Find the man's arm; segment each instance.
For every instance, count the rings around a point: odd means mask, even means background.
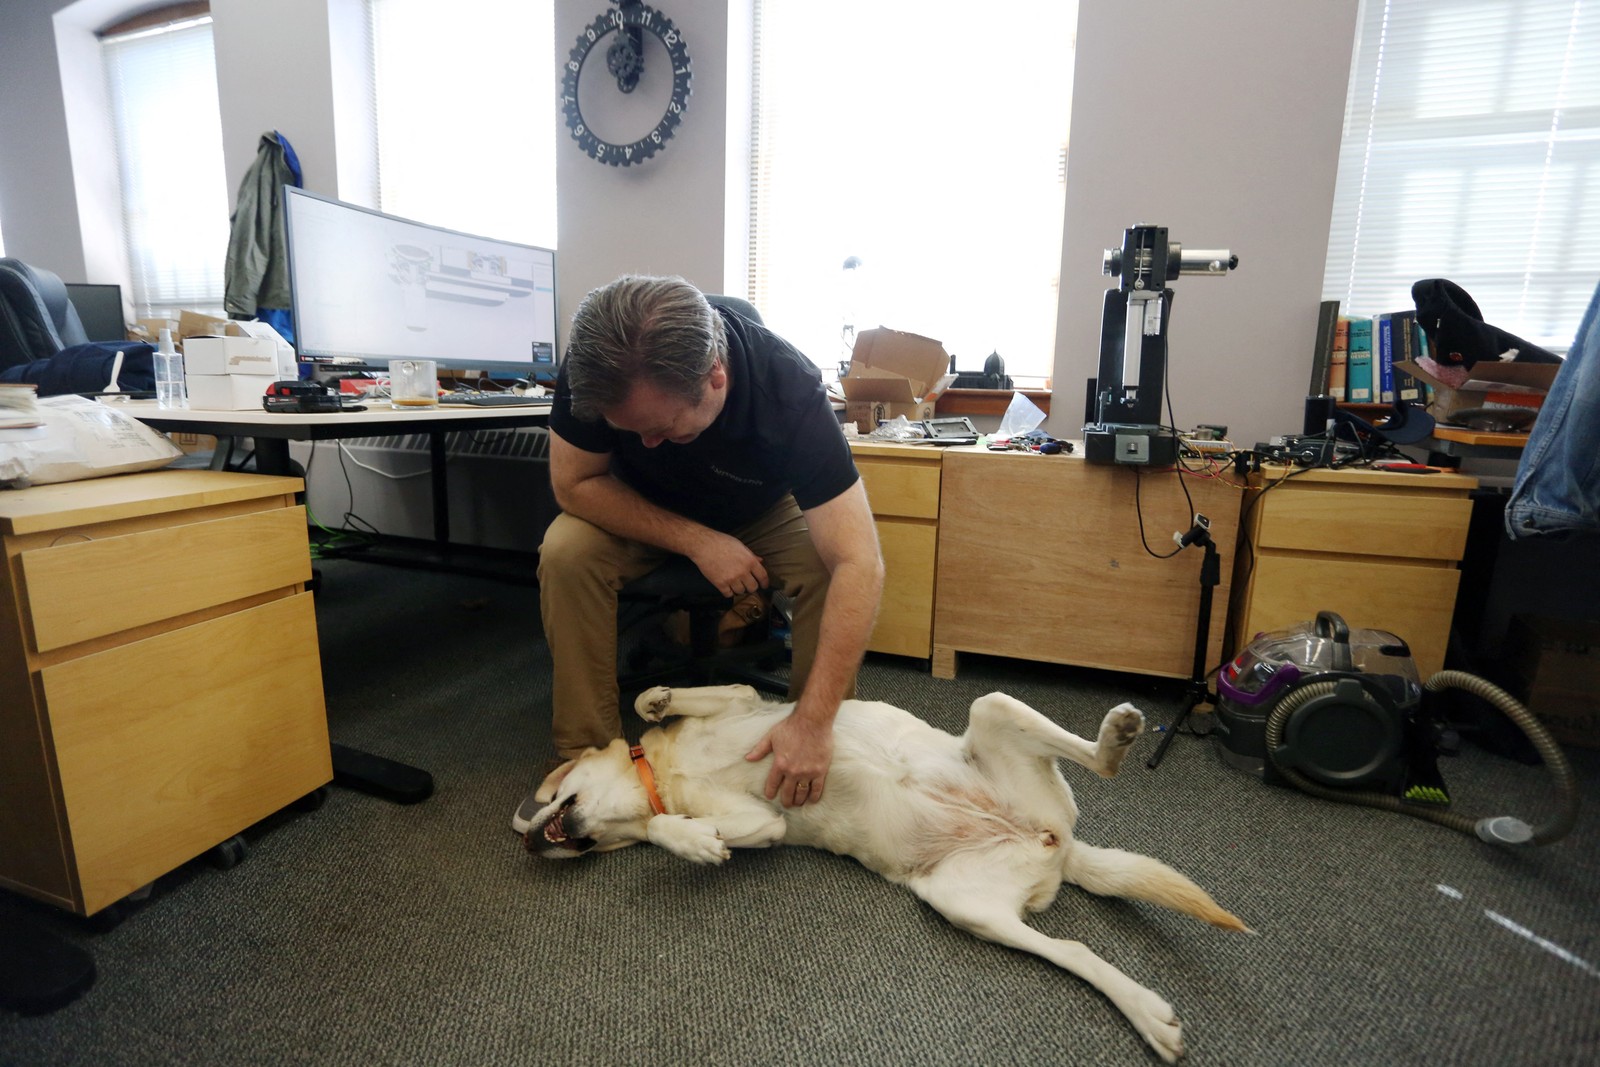
[[[858,669],[871,634],[882,593],[884,570],[872,515],[862,483],[858,480],[852,487],[825,504],[804,511],[812,540],[830,574],[815,657],[801,696],[793,713],[772,730],[746,758],[757,761],[771,751],[774,757],[766,788],[767,798],[780,797],[786,806],[820,800],[832,754],[832,727],[840,705]]]
[[[550,437],[550,476],[555,499],[563,510],[619,537],[650,544],[689,557],[711,583],[727,596],[753,592],[766,586],[769,578],[760,560],[739,540],[655,505],[610,473],[610,453],[588,453],[552,433]]]

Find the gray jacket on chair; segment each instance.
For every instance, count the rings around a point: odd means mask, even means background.
[[[1574,342],[1550,390],[1522,455],[1505,515],[1506,533],[1512,539],[1585,533],[1600,535],[1600,288],[1596,288]]]

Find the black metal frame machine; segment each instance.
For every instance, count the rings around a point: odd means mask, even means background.
[[[1169,466],[1175,463],[1178,451],[1177,430],[1163,424],[1161,409],[1167,358],[1167,327],[1174,292],[1165,284],[1183,274],[1223,276],[1238,266],[1238,257],[1226,249],[1184,249],[1181,244],[1169,241],[1167,227],[1139,224],[1126,229],[1122,248],[1105,250],[1102,268],[1103,274],[1121,279],[1118,287],[1106,290],[1103,308],[1100,355],[1091,420],[1084,426],[1085,456],[1091,462]],[[1129,368],[1137,368],[1130,385]]]

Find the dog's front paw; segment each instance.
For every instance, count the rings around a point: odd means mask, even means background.
[[[689,861],[704,864],[719,864],[731,858],[731,851],[711,823],[680,815],[660,815],[651,819],[647,827],[648,835],[651,842]]]
[[[670,687],[662,686],[655,686],[640,693],[635,702],[635,711],[645,721],[658,723],[666,717],[670,708],[672,699],[672,691]]]

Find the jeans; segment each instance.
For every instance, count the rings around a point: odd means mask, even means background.
[[[1525,446],[1505,514],[1506,533],[1511,540],[1545,536],[1564,537],[1582,533],[1600,534],[1600,289],[1598,287],[1581,323],[1573,345],[1555,379]]]

